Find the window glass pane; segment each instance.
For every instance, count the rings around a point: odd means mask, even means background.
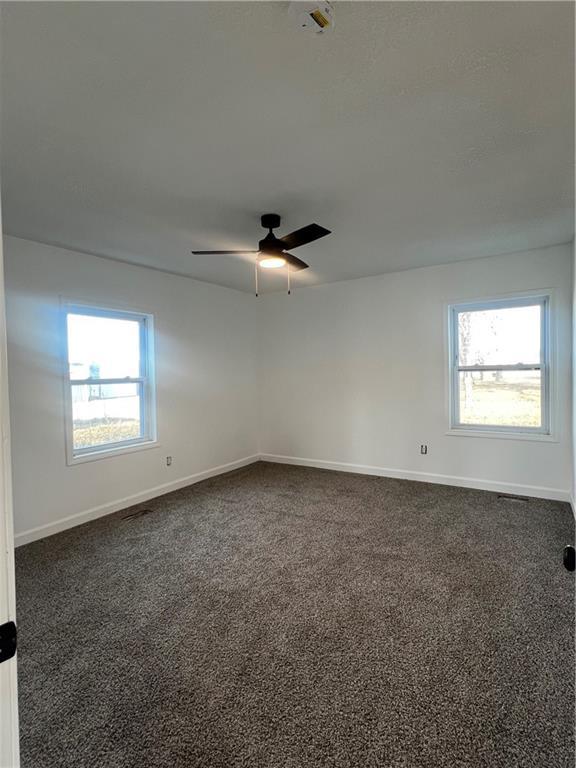
[[[541,305],[491,309],[476,311],[463,311],[458,313],[458,328],[459,366],[482,365],[511,365],[519,363],[530,364],[540,362],[540,339]]]
[[[73,447],[77,449],[116,443],[143,437],[140,415],[140,384],[125,384],[92,385],[72,385]]]
[[[71,379],[139,377],[140,373],[140,322],[135,320],[101,317],[78,314],[68,314],[67,320],[68,334],[68,354],[70,375]]]
[[[485,371],[483,372],[459,372],[460,423],[465,424],[541,428],[541,371]]]

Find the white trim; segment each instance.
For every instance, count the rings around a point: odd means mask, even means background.
[[[20,546],[49,536],[140,503],[199,482],[208,478],[229,472],[259,461],[259,455],[255,454],[229,463],[208,469],[146,490],[66,517],[50,523],[27,530],[15,535],[15,545]]]
[[[496,481],[415,471],[349,463],[270,454],[260,454],[260,460],[269,462],[312,467],[358,474],[362,474],[409,480],[504,493],[561,501],[569,502],[571,497],[569,490]]]
[[[8,389],[5,292],[3,264],[3,245],[0,238],[0,623],[10,620],[16,621],[15,573],[14,552],[12,474],[10,431],[10,419]],[[17,680],[17,655],[0,665],[0,766],[7,768],[17,768],[20,764]]]
[[[78,301],[60,296],[61,334],[63,393],[66,463],[70,466],[158,446],[156,410],[154,323],[153,314],[131,309],[127,309]],[[81,314],[100,318],[129,319],[139,322],[140,366],[139,376],[120,379],[99,379],[98,384],[104,384],[112,382],[137,384],[139,388],[140,406],[140,422],[143,433],[140,438],[74,450],[73,442],[72,387],[76,385],[85,385],[91,381],[70,379],[68,352],[68,330],[67,319],[69,314]]]
[[[270,454],[256,454],[184,477],[108,503],[74,514],[53,522],[27,530],[15,535],[15,545],[18,547],[49,536],[176,490],[192,485],[201,481],[260,461],[318,468],[357,474],[362,474],[446,485],[513,494],[560,501],[572,502],[570,491],[552,488],[422,472],[316,459]]]
[[[446,317],[445,347],[446,351],[446,407],[448,422],[447,434],[468,437],[484,436],[514,439],[533,439],[548,442],[558,442],[557,434],[556,343],[557,325],[555,319],[556,311],[555,288],[547,289],[532,289],[488,298],[451,302],[445,305]],[[537,428],[488,425],[464,424],[459,421],[459,387],[456,325],[458,313],[464,311],[480,311],[484,309],[505,308],[513,306],[529,306],[537,303],[541,305],[541,352],[538,367],[541,371],[541,392],[542,426]],[[493,366],[470,366],[471,369],[504,369],[529,368],[533,366]]]
[[[499,431],[495,429],[488,430],[488,429],[475,428],[454,427],[454,428],[446,430],[445,434],[449,436],[466,437],[475,437],[497,439],[506,439],[541,442],[558,443],[559,439],[553,435],[544,433],[525,431],[527,432],[515,431]]]
[[[140,440],[135,441],[126,441],[115,444],[117,447],[109,447],[109,443],[101,450],[95,449],[77,454],[71,459],[67,459],[67,466],[71,467],[88,462],[99,460],[114,458],[121,455],[158,448],[162,445],[158,440],[150,440],[146,441]]]

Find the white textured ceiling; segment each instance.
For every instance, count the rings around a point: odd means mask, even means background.
[[[2,3],[2,168],[4,229],[10,234],[147,265],[250,291],[253,271],[242,258],[191,256],[190,249],[253,247],[260,236],[259,213],[276,211],[284,217],[280,234],[314,221],[333,230],[333,235],[295,252],[312,265],[296,279],[305,282],[326,282],[525,249],[569,240],[573,235],[573,4],[552,2],[472,3],[336,3],[336,28],[330,35],[312,36],[294,27],[285,3]],[[283,285],[278,273],[267,277],[268,290]]]

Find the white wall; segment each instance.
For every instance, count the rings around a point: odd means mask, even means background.
[[[570,245],[307,288],[296,288],[291,297],[275,292],[256,301],[252,295],[19,239],[7,237],[5,247],[16,540],[21,543],[199,479],[214,469],[251,460],[259,453],[268,458],[504,490],[569,499],[572,487],[570,379],[571,348],[572,255]],[[445,330],[446,303],[543,288],[554,288],[557,332],[557,442],[447,436]],[[155,315],[159,447],[70,467],[66,466],[58,314],[60,297],[147,311]],[[427,457],[418,453],[421,442],[429,445]],[[173,466],[165,467],[165,456],[173,455]]]
[[[299,289],[290,297],[280,294],[266,296],[262,301],[260,451],[272,457],[287,457],[320,466],[355,465],[388,474],[568,499],[571,487],[571,413],[570,396],[571,334],[571,247],[567,245],[497,257]],[[557,332],[557,443],[447,435],[445,329],[445,307],[448,303],[543,288],[554,288]],[[428,443],[428,456],[419,455],[419,444]]]
[[[161,487],[217,467],[255,456],[257,452],[256,331],[256,304],[254,297],[235,291],[7,236],[4,243],[6,276],[15,517],[17,535],[48,524],[49,528],[17,539],[19,543],[57,529],[52,524],[69,516],[88,512],[75,522],[130,504],[130,497],[152,489],[152,496],[164,491]],[[68,467],[66,461],[58,315],[60,296],[113,307],[118,306],[150,312],[155,316],[155,340],[159,447]],[[173,456],[173,466],[166,467],[165,456]]]

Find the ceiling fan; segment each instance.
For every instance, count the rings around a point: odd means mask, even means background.
[[[290,271],[297,271],[305,269],[310,265],[287,251],[314,241],[331,233],[328,229],[314,223],[299,229],[278,239],[272,231],[280,226],[281,218],[278,214],[265,214],[261,216],[261,225],[269,232],[258,244],[258,250],[227,250],[205,251],[191,251],[195,255],[252,254],[256,254],[255,267],[256,295],[258,295],[258,267],[272,269],[288,267],[288,291],[290,294]]]

